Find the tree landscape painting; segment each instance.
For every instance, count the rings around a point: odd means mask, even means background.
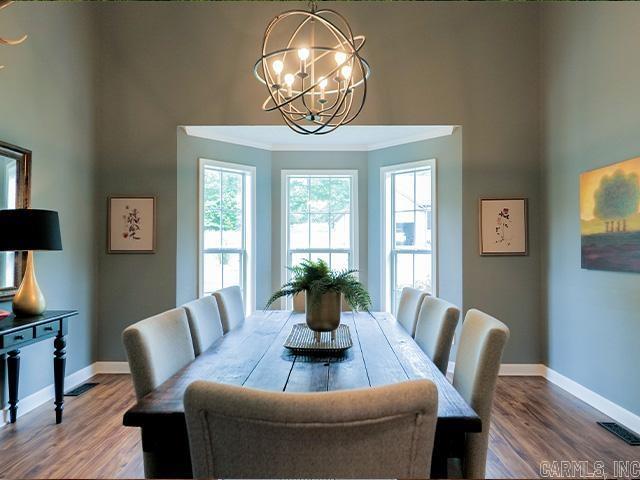
[[[640,156],[613,165],[582,173],[580,179],[581,250],[582,268],[600,270],[640,272]]]

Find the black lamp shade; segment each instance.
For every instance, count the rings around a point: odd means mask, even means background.
[[[62,250],[58,213],[54,211],[34,209],[0,210],[0,251],[58,250]]]

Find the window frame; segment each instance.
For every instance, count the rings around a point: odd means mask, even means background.
[[[336,253],[349,253],[349,268],[358,270],[359,260],[359,223],[358,200],[358,170],[352,169],[333,169],[329,170],[319,169],[282,169],[281,174],[281,201],[280,205],[281,215],[281,265],[282,269],[281,280],[285,284],[288,280],[288,273],[287,266],[290,258],[289,239],[289,207],[288,203],[289,195],[289,184],[288,180],[290,176],[310,176],[329,177],[336,176],[349,177],[351,181],[350,224],[350,249],[326,249],[310,248],[301,250],[312,253],[317,252],[336,251]],[[286,300],[288,304],[292,300]]]
[[[396,307],[393,300],[393,289],[395,277],[395,263],[393,259],[393,254],[400,250],[394,248],[395,233],[394,222],[395,213],[393,205],[395,191],[391,181],[393,175],[427,168],[431,170],[431,250],[431,263],[432,295],[437,295],[438,289],[438,237],[437,220],[438,216],[437,207],[437,177],[436,158],[421,160],[391,165],[380,168],[380,180],[381,206],[380,227],[381,249],[380,277],[382,298],[381,306],[384,311],[393,311]],[[405,249],[408,254],[429,253],[424,249],[410,249]]]
[[[199,158],[198,181],[198,298],[204,297],[204,253],[240,253],[242,265],[241,273],[242,285],[245,308],[248,315],[255,310],[256,300],[256,174],[256,167],[244,164],[216,160],[204,158]],[[242,197],[243,209],[242,233],[243,245],[241,249],[224,247],[204,250],[204,171],[209,167],[228,172],[243,174],[243,193]]]

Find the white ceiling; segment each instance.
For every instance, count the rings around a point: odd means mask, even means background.
[[[294,132],[286,126],[184,126],[187,135],[275,151],[370,151],[397,145],[451,135],[455,127],[451,126],[399,126],[344,126],[327,135],[301,135]]]

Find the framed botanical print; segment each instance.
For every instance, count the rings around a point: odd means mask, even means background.
[[[111,196],[108,200],[108,253],[155,253],[155,231],[156,227],[155,204],[155,197],[129,197]]]
[[[528,255],[528,202],[526,198],[485,198],[480,200],[479,206],[480,246],[480,254],[484,256],[509,256]]]

